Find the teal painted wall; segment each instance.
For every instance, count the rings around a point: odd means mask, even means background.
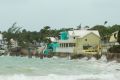
[[[60,35],[60,40],[67,40],[68,38],[68,32],[61,32]]]
[[[50,53],[48,52],[52,52],[51,51],[53,52],[57,50],[55,49],[60,46],[60,44],[56,42],[52,42],[54,43],[51,43],[47,45],[47,49],[45,50],[44,54],[46,54],[46,55]]]

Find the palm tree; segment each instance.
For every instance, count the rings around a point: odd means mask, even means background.
[[[105,21],[104,24],[105,25],[109,22],[107,21]]]

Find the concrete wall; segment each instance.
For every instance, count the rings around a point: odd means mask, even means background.
[[[64,48],[59,47],[55,49],[57,50],[55,52],[68,53],[73,53],[74,47],[62,47]]]

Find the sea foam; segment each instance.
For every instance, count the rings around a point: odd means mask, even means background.
[[[14,75],[10,75],[4,76],[5,75],[1,76],[0,75],[0,80],[119,80],[120,78],[118,75],[110,74],[102,74],[96,75],[98,74],[94,75],[60,75],[50,74],[47,76],[26,76],[21,74],[17,75],[18,74]]]

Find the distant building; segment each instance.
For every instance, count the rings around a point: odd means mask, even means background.
[[[109,41],[112,45],[118,45],[117,38],[118,40],[118,32],[120,31],[117,31],[113,33],[112,34]]]
[[[18,42],[15,40],[11,38],[10,41],[11,45],[11,49],[12,48],[18,47]]]
[[[4,35],[0,34],[0,48],[4,47],[3,46],[3,36]]]
[[[0,33],[0,54],[6,53],[4,52],[6,51],[8,46],[7,47],[7,42],[6,41],[3,37],[3,34]]]
[[[7,48],[7,43],[5,39],[3,38],[3,34],[0,33],[0,48]]]

